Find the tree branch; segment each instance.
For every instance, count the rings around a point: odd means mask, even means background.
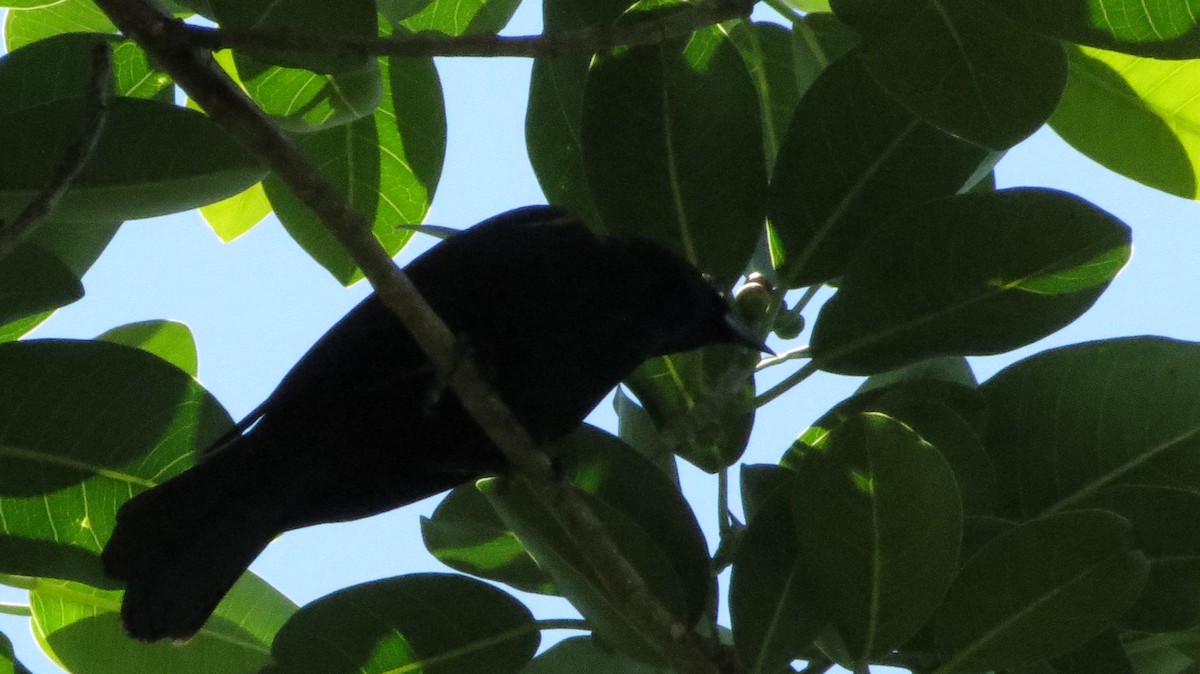
[[[716,664],[725,654],[721,647],[700,637],[683,624],[655,599],[638,573],[620,553],[597,518],[576,494],[557,479],[550,463],[481,374],[475,363],[454,348],[455,338],[443,321],[436,315],[374,237],[365,218],[355,211],[299,150],[213,61],[205,46],[191,42],[196,31],[172,18],[149,0],[95,0],[97,4],[123,33],[137,42],[211,117],[265,162],[299,199],[312,209],[363,270],[382,302],[398,315],[468,411],[512,465],[514,479],[524,480],[571,535],[607,592],[630,611],[630,615],[660,645],[666,659],[681,672],[707,674],[722,671]]]
[[[181,24],[183,32],[193,44],[212,50],[254,48],[330,54],[360,54],[370,56],[424,57],[497,57],[552,58],[568,54],[588,54],[617,47],[660,43],[670,38],[688,35],[699,28],[748,15],[755,0],[708,0],[667,14],[614,25],[598,25],[556,34],[513,36],[482,34],[447,36],[433,32],[391,37],[354,37],[282,30],[215,28]]]
[[[112,91],[112,52],[108,42],[96,44],[92,54],[92,72],[86,89],[83,93],[84,103],[81,111],[82,125],[78,139],[65,150],[47,183],[14,220],[6,225],[0,221],[0,260],[4,259],[48,217],[67,193],[93,153],[105,124]]]

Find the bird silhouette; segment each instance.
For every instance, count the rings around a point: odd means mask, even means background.
[[[107,574],[126,584],[121,616],[130,636],[146,641],[189,638],[200,629],[232,585],[270,541],[283,531],[316,524],[361,518],[411,503],[481,476],[505,471],[505,459],[449,391],[443,393],[430,363],[401,321],[372,294],[330,329],[286,375],[274,392],[186,471],[132,498],[118,511],[116,527],[101,556]],[[691,264],[651,242],[597,236],[564,210],[537,205],[501,214],[440,242],[404,268],[415,286],[453,331],[515,415],[537,441],[550,441],[572,431],[604,396],[646,359],[717,343],[741,344],[758,350],[760,342],[733,318],[723,298]]]

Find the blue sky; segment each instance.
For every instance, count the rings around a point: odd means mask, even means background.
[[[88,338],[127,322],[163,318],[185,321],[193,331],[199,350],[201,381],[237,419],[261,401],[305,350],[330,326],[370,290],[365,283],[345,290],[297,247],[272,218],[234,242],[223,245],[194,212],[171,217],[127,223],[85,279],[87,297],[55,314],[33,336]],[[1075,153],[1045,129],[1009,153],[996,170],[1000,186],[1043,185],[1075,192],[1120,217],[1133,227],[1134,260],[1092,310],[1074,324],[1032,346],[1008,355],[972,360],[980,380],[1022,356],[1056,345],[1114,336],[1150,333],[1200,341],[1200,204],[1159,193],[1117,176]],[[447,102],[449,141],[445,168],[428,222],[461,227],[516,206],[544,201],[524,153],[523,123],[530,62],[512,59],[443,59],[438,62]],[[316,527],[287,534],[270,546],[252,568],[300,604],[352,583],[409,572],[446,570],[423,550],[417,516],[431,512],[436,499],[363,521]],[[761,414],[745,461],[774,463],[806,423],[856,388],[857,379],[817,375],[772,404]],[[38,674],[59,671],[33,644],[26,620],[0,615],[0,630],[12,638],[20,658]],[[685,489],[715,544],[715,479],[686,468]],[[531,33],[540,30],[539,3],[526,2],[506,33]],[[534,612],[545,619],[573,615],[563,601],[537,599]],[[616,429],[609,406],[602,404],[591,420],[600,426]],[[397,257],[403,264],[430,243],[420,239]],[[23,601],[19,592],[3,591],[0,601]],[[761,389],[792,369],[762,379]]]

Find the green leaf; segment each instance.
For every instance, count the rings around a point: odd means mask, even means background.
[[[270,661],[271,642],[276,633],[296,610],[295,604],[257,576],[247,572],[234,586],[199,633],[184,645],[165,643],[146,644],[127,638],[119,616],[121,594],[64,581],[38,579],[30,593],[35,636],[49,654],[74,674],[122,674],[128,672],[169,672],[173,674],[205,674],[213,672],[232,674],[257,672]]]
[[[937,646],[945,662],[939,671],[974,671],[1009,668],[1067,652],[1093,638],[1113,624],[1137,597],[1146,577],[1148,563],[1141,553],[1130,549],[1130,526],[1126,520],[1106,511],[1088,510],[1055,514],[1034,520],[994,539],[963,566],[936,617]]]
[[[1130,254],[1130,229],[1116,218],[1074,195],[1041,188],[1018,188],[989,193],[969,194],[929,203],[912,209],[870,240],[847,269],[836,295],[821,308],[812,338],[813,357],[823,370],[845,374],[872,374],[936,355],[979,355],[1000,353],[1031,343],[1062,328],[1092,306]]]
[[[530,162],[548,202],[565,207],[580,217],[595,231],[604,231],[585,177],[580,135],[584,92],[591,56],[587,54],[566,54],[556,58],[535,60],[533,67],[525,126],[525,134]],[[630,4],[630,0],[546,0],[543,5],[543,22],[547,34],[578,30],[588,27],[611,25]]]
[[[788,489],[790,494],[790,487],[794,478],[794,471],[786,467],[774,464],[741,464],[739,474],[739,480],[743,513],[747,522],[752,521],[757,513],[772,496],[777,489]]]
[[[149,217],[187,210],[236,194],[261,179],[266,170],[223,130],[200,113],[153,101],[118,97],[110,102],[106,125],[93,154],[54,213],[54,219],[65,222],[100,222]],[[0,218],[10,219],[46,184],[67,147],[77,141],[84,108],[82,99],[63,99],[0,115],[0,156],[7,158],[0,166]]]
[[[235,54],[233,60],[236,65],[239,80],[253,99],[283,129],[296,133],[307,133],[339,127],[374,114],[384,97],[381,69],[377,60],[371,60],[352,70],[341,70],[333,74],[318,74],[305,69],[266,65],[248,55]]]
[[[1153,3],[1142,0],[989,0],[995,5],[1002,8],[1011,16],[1051,36],[1076,43],[1158,58],[1184,59],[1200,57],[1200,29],[1194,0],[1157,0]]]
[[[434,0],[375,0],[380,13],[392,23],[397,24],[410,17],[429,5]]]
[[[52,4],[40,3],[33,9],[6,12],[4,31],[6,49],[10,52],[48,37],[65,33],[116,33],[117,29],[103,12],[90,0],[62,0]]]
[[[1200,61],[1162,61],[1088,48],[1073,47],[1068,49],[1070,75],[1063,98],[1050,123],[1055,132],[1076,149],[1112,170],[1151,187],[1189,199],[1200,199]]]
[[[388,59],[384,67],[384,101],[373,115],[347,125],[302,136],[297,140],[302,151],[346,197],[357,211],[366,215],[374,232],[389,253],[394,254],[410,239],[413,233],[394,227],[399,223],[419,223],[426,215],[440,175],[446,140],[445,117],[440,84],[431,59]],[[272,176],[263,182],[267,195],[281,222],[294,239],[318,262],[346,286],[362,278],[362,274],[340,244],[314,214],[289,191],[278,178]]]
[[[972,389],[977,387],[977,380],[967,360],[960,356],[942,356],[924,360],[868,377],[855,393],[863,393],[873,390],[886,388],[892,385],[924,381],[949,383]]]
[[[627,658],[621,655],[602,648],[591,637],[581,636],[566,639],[558,643],[534,659],[525,669],[521,670],[523,674],[671,674],[671,670],[665,669]]]
[[[1121,620],[1121,626],[1140,632],[1179,632],[1200,627],[1200,492],[1180,488],[1131,485],[1119,485],[1102,489],[1082,501],[1080,506],[1110,510],[1126,518],[1132,523],[1135,546],[1149,557],[1150,571],[1146,586],[1137,602]]]
[[[412,32],[433,31],[452,36],[487,33],[498,33],[508,23],[521,0],[433,0],[420,12],[402,22],[400,26]]]
[[[662,439],[653,420],[647,411],[626,394],[623,387],[617,387],[613,400],[614,410],[618,417],[618,437],[648,459],[674,483],[679,484],[678,468],[675,455]]]
[[[261,221],[271,212],[270,203],[261,183],[252,186],[243,192],[220,201],[200,207],[200,214],[222,241],[227,243],[239,237]]]
[[[638,398],[657,426],[659,438],[669,449],[703,470],[713,473],[736,462],[746,449],[755,414],[753,378],[747,376],[757,356],[735,347],[712,347],[651,359],[638,368],[625,383]]]
[[[733,562],[729,599],[734,641],[739,657],[747,669],[754,674],[779,672],[783,666],[802,655],[826,624],[813,609],[811,578],[804,573],[791,505],[791,489],[779,489],[767,496],[752,518]]]
[[[0,633],[0,672],[7,674],[30,674],[29,670],[19,661],[16,658],[10,640],[4,635]]]
[[[1066,59],[1060,43],[1025,29],[988,4],[971,0],[831,0],[835,15],[863,33],[863,62],[885,91],[926,121],[964,139],[995,150],[1006,150],[1034,132],[1050,117],[1062,93],[1067,75]]]
[[[443,499],[430,518],[421,517],[421,531],[425,547],[432,555],[452,569],[482,578],[503,583],[522,591],[555,595],[556,590],[545,574],[521,544],[515,535],[497,515],[482,493],[472,484],[456,487]]]
[[[954,576],[958,561],[962,527],[962,513],[954,475],[941,455],[909,428],[881,413],[857,415],[834,429],[799,464],[791,502],[799,540],[800,562],[812,580],[822,613],[830,619],[854,662],[865,662],[900,647],[922,627],[934,612]]]
[[[221,406],[186,373],[141,350],[101,342],[66,340],[36,340],[0,344],[0,484],[0,571],[13,574],[71,579],[106,588],[114,583],[103,574],[98,555],[115,524],[115,508],[134,494],[182,471],[192,463],[193,454],[228,430],[232,422]]]
[[[67,305],[83,297],[84,291],[78,279],[58,258],[36,245],[24,244],[18,246],[7,256],[0,260],[0,325],[5,324]]]
[[[557,442],[553,450],[571,484],[584,493],[596,498],[618,511],[645,533],[654,546],[662,550],[680,585],[683,595],[685,624],[692,624],[711,603],[715,591],[707,544],[690,506],[678,490],[678,486],[647,459],[614,436],[587,425]]]
[[[50,220],[42,223],[27,241],[51,253],[74,274],[80,280],[113,238],[120,225],[118,222],[73,223]]]
[[[790,287],[806,286],[841,276],[869,236],[908,209],[928,200],[955,195],[982,166],[991,164],[995,158],[988,151],[950,135],[918,119],[886,95],[865,70],[860,59],[849,56],[829,66],[804,95],[784,139],[770,188],[769,214],[779,245],[774,256],[784,284]]]
[[[299,33],[316,33],[331,37],[362,38],[375,37],[377,24],[375,4],[370,0],[344,0],[334,3],[317,0],[210,0],[209,4],[217,20],[222,27],[234,29],[260,29]],[[361,69],[369,63],[368,56],[348,50],[332,52],[296,52],[274,49],[250,49],[242,52],[259,62],[298,68],[323,73],[343,72]]]
[[[1001,515],[1022,518],[1072,507],[1107,485],[1144,485],[1180,488],[1200,492],[1200,380],[1200,344],[1153,337],[1135,337],[1091,342],[1042,352],[1003,369],[981,387],[988,401],[990,421],[985,443],[997,469]]]
[[[193,377],[197,377],[197,354],[195,342],[189,328],[183,323],[167,320],[149,320],[127,324],[111,329],[96,337],[96,340],[133,347],[148,352],[177,367]]]
[[[0,111],[14,111],[51,101],[82,97],[91,89],[93,76],[93,50],[99,44],[107,42],[112,50],[114,92],[119,95],[146,98],[158,98],[173,92],[172,82],[166,74],[151,67],[147,56],[134,42],[120,42],[118,37],[101,33],[67,33],[48,37],[15,50],[0,58]],[[172,103],[173,99],[169,98],[161,102]]]
[[[613,234],[649,238],[677,252],[717,279],[719,287],[727,287],[744,270],[762,233],[766,178],[757,90],[744,62],[719,26],[696,31],[687,42],[676,40],[599,56],[588,75],[583,104],[581,139],[587,180],[605,230]]]
[[[1107,631],[1069,653],[1054,660],[1054,673],[1059,674],[1089,674],[1093,672],[1103,672],[1107,674],[1135,674],[1132,664],[1120,639],[1114,631]],[[1159,671],[1155,674],[1164,674]]]
[[[53,314],[53,311],[47,311],[15,321],[6,325],[0,326],[0,343],[17,340],[34,329]]]
[[[271,672],[360,672],[364,674],[417,670],[426,674],[501,674],[520,671],[535,653],[541,637],[531,614],[521,603],[498,589],[467,577],[443,574],[414,574],[365,583],[334,592],[303,607],[282,627],[271,649],[277,665]]]

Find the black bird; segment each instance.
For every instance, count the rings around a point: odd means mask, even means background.
[[[400,321],[372,294],[330,329],[287,374],[275,391],[188,470],[124,503],[102,557],[106,573],[126,584],[121,615],[129,635],[143,641],[194,636],[252,560],[281,532],[314,524],[360,518],[402,506],[479,477],[504,471],[505,459],[448,391],[441,395],[431,365]],[[596,236],[563,210],[536,205],[502,214],[442,241],[405,268],[412,282],[462,341],[519,420],[538,441],[554,440],[575,428],[602,397],[647,358],[719,343],[735,343],[758,349],[760,343],[732,317],[722,297],[692,265],[651,242]]]

